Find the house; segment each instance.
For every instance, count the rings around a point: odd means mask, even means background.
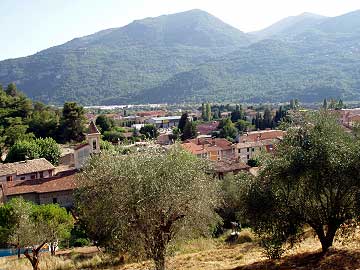
[[[76,181],[75,176],[76,170],[63,172],[55,176],[40,179],[20,181],[16,181],[0,184],[0,198],[1,202],[5,202],[10,200],[16,197],[22,197],[26,200],[32,201],[37,204],[41,204],[58,203],[60,206],[69,208],[73,206],[74,202],[74,191],[76,188]]]
[[[242,162],[246,163],[251,159],[256,158],[256,156],[260,154],[263,151],[268,153],[273,151],[274,149],[274,145],[280,141],[281,140],[275,139],[268,139],[264,140],[252,141],[237,143],[235,146],[235,154],[236,158]]]
[[[155,125],[157,129],[158,128],[166,128],[177,127],[179,123],[181,116],[167,116],[165,117],[155,117],[145,120],[146,123]]]
[[[213,161],[228,160],[234,159],[235,155],[235,148],[233,144],[227,140],[222,138],[197,138],[188,140],[181,144],[183,148],[195,155],[202,158],[206,158]]]
[[[28,160],[18,162],[10,163],[0,164],[0,182],[10,182],[18,180],[32,180],[48,178],[55,174],[55,168],[50,162],[43,158],[38,159]]]
[[[268,152],[273,152],[275,144],[282,140],[282,139],[285,134],[285,132],[281,130],[263,130],[259,131],[255,131],[246,133],[242,135],[238,138],[239,143],[236,144],[235,148],[235,152],[236,158],[243,162],[247,163],[249,159],[256,157],[259,153],[263,151]]]
[[[240,135],[238,139],[239,143],[249,142],[253,142],[271,139],[282,139],[285,133],[284,131],[280,130],[259,130],[261,131],[256,131],[248,132],[242,135]]]
[[[217,121],[212,121],[214,122],[200,124],[195,128],[197,128],[197,132],[202,135],[208,135],[212,133],[212,132],[217,130],[219,125],[219,122]]]
[[[223,179],[226,174],[231,173],[236,174],[240,172],[241,171],[249,171],[251,167],[249,166],[245,163],[240,161],[240,162],[236,160],[222,160],[220,161],[214,161],[213,164],[213,168],[215,173],[219,179]]]
[[[85,143],[75,146],[74,151],[74,158],[75,168],[78,169],[82,168],[86,161],[89,157],[91,154],[95,154],[100,153],[100,142],[101,134],[97,128],[94,122],[95,121],[91,121],[88,128],[86,135],[85,133],[86,139],[86,143]]]

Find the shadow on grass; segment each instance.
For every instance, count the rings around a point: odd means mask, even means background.
[[[360,250],[334,250],[329,250],[326,254],[320,253],[322,252],[314,253],[308,252],[300,254],[286,256],[279,260],[269,260],[258,262],[253,263],[248,265],[240,266],[230,270],[278,270],[301,269],[305,270],[309,269],[324,270],[329,270],[356,269],[360,268]]]

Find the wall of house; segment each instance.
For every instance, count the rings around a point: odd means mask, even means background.
[[[90,146],[90,153],[100,153],[100,134],[88,134],[87,137],[87,141]]]
[[[8,175],[0,176],[0,182],[7,182],[7,178],[8,176],[12,177],[12,180],[15,180],[16,178],[16,174],[10,174]]]
[[[257,153],[260,151],[261,147],[255,146],[257,147],[252,147],[238,148],[236,153],[237,157],[238,158],[242,161],[246,163],[247,163],[249,159],[253,158],[256,154]]]
[[[49,170],[37,172],[28,174],[18,175],[17,175],[15,180],[30,180],[39,179],[48,178],[54,175],[54,168],[53,170]],[[42,176],[41,174],[42,172]]]
[[[85,163],[87,159],[90,155],[90,145],[88,145],[76,150],[75,149],[74,155],[75,167],[78,169],[82,168],[82,167]]]
[[[45,204],[58,203],[60,206],[65,207],[72,207],[74,204],[74,200],[73,191],[69,190],[70,191],[61,191],[55,192],[43,193],[39,194],[39,204]]]
[[[32,203],[39,204],[40,200],[39,202],[39,195],[36,193],[26,193],[28,194],[11,195],[7,195],[6,197],[6,201],[8,201],[12,199],[13,198],[17,198],[22,197],[24,200],[34,202]]]

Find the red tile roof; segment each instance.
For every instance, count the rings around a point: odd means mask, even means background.
[[[76,186],[75,176],[76,170],[64,172],[54,177],[42,179],[32,180],[18,181],[8,182],[4,184],[4,192],[6,196],[18,195],[22,194],[33,193],[43,193],[64,191],[71,190],[75,190]]]
[[[225,173],[230,172],[235,172],[243,170],[249,170],[250,168],[251,167],[242,162],[236,161],[226,161],[222,160],[224,161],[217,161],[213,163],[213,167],[216,173],[217,172]]]
[[[188,140],[182,144],[183,147],[189,151],[194,154],[200,154],[208,152],[208,151],[231,150],[233,146],[232,143],[225,139],[221,138],[198,138],[194,139]]]
[[[207,135],[216,130],[217,130],[218,126],[219,126],[219,122],[215,121],[214,122],[201,124],[197,125],[197,131],[202,135]]]
[[[93,120],[91,121],[90,121],[88,129],[88,134],[100,134],[100,133],[97,127],[96,126],[95,122]]]
[[[252,142],[271,139],[276,139],[281,138],[284,136],[285,132],[281,130],[264,130],[262,131],[258,131],[250,132],[241,136],[239,141],[242,142]]]

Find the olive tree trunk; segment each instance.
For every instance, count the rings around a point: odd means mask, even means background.
[[[26,249],[24,253],[24,254],[26,257],[30,262],[33,268],[33,270],[40,270],[39,265],[40,255],[40,251],[45,244],[47,242],[44,242],[36,248],[32,248],[32,252],[31,256],[29,253],[29,249]]]
[[[333,244],[336,232],[340,226],[335,223],[330,223],[327,227],[326,233],[323,227],[318,227],[314,228],[315,231],[321,243],[323,253],[326,253],[328,250]]]

